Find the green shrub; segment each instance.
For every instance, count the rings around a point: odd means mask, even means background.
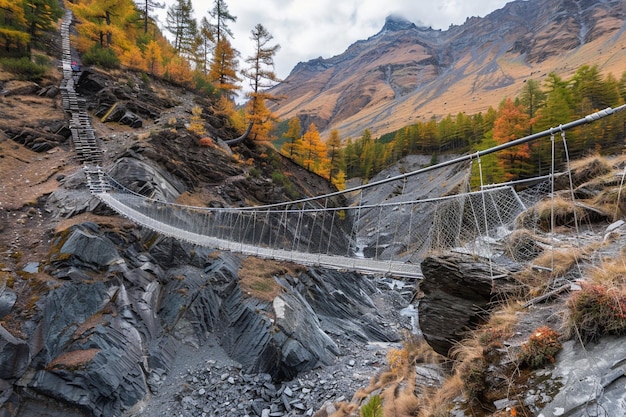
[[[16,75],[18,79],[37,81],[46,73],[46,67],[33,62],[27,57],[23,57],[21,58],[3,58],[0,60],[0,64],[4,70],[12,73]]]
[[[119,68],[120,64],[120,61],[113,50],[109,48],[103,48],[98,45],[94,45],[93,47],[82,56],[82,60],[85,65],[97,65],[107,69]]]
[[[194,73],[194,77],[193,81],[195,89],[200,92],[205,94],[210,97],[215,97],[215,86],[205,77],[201,73],[197,72]]]
[[[140,79],[141,79],[145,86],[149,86],[150,84],[150,79],[148,75],[146,73],[142,72],[140,75]]]
[[[34,56],[34,60],[35,64],[46,67],[50,66],[50,58],[47,56],[38,54]]]
[[[276,170],[272,172],[272,181],[277,185],[283,188],[286,194],[293,198],[298,198],[298,193],[297,193],[293,184],[287,176],[280,171]]]
[[[361,417],[382,417],[383,415],[382,401],[380,395],[374,395],[370,397],[368,402],[361,407]]]

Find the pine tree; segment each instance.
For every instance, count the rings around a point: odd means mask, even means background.
[[[201,58],[200,68],[204,75],[208,75],[209,71],[210,59],[210,54],[213,50],[215,45],[214,27],[207,21],[206,17],[203,17],[200,23],[200,27],[198,33],[198,37],[199,45],[198,51]]]
[[[624,71],[621,76],[620,79],[618,86],[620,94],[621,97],[623,102],[626,102],[626,71]]]
[[[495,184],[503,182],[506,178],[506,174],[502,165],[498,160],[498,155],[492,153],[481,157],[479,161],[473,162],[472,167],[472,171],[470,185],[472,189],[476,189],[483,185],[490,184]],[[472,149],[475,152],[491,148],[499,144],[493,139],[493,132],[488,132],[480,143],[473,146]]]
[[[344,160],[347,178],[353,178],[359,176],[360,165],[359,162],[359,157],[356,151],[356,147],[352,140],[349,136],[346,140],[346,144],[344,150]]]
[[[533,133],[533,125],[536,121],[537,111],[544,105],[546,97],[546,93],[542,90],[539,82],[531,79],[525,83],[521,93],[520,101],[529,117],[529,127],[527,132],[529,135]]]

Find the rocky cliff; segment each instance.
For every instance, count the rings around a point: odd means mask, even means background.
[[[300,117],[302,127],[314,122],[320,131],[339,130],[342,137],[359,137],[366,127],[379,135],[418,121],[463,112],[473,114],[498,105],[504,96],[517,96],[526,80],[533,79],[540,81],[552,70],[566,79],[583,64],[597,64],[600,71],[620,77],[626,64],[626,55],[624,51],[626,4],[623,0],[602,1],[572,0],[517,0],[482,18],[471,17],[461,26],[452,26],[444,31],[419,27],[396,16],[390,16],[379,33],[350,45],[344,53],[330,58],[319,58],[298,64],[284,81],[271,91],[286,97],[271,108],[282,118]]]

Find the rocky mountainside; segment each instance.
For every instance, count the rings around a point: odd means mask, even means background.
[[[380,393],[390,405],[401,398],[405,387],[421,395],[436,391],[450,373],[450,361],[428,350],[434,362],[408,362],[402,341],[428,340],[442,354],[483,318],[485,311],[502,302],[499,290],[510,285],[513,255],[501,256],[502,269],[456,256],[432,256],[425,264],[425,284],[418,288],[415,282],[257,259],[191,245],[158,235],[117,216],[90,193],[59,92],[61,76],[55,67],[39,84],[14,80],[8,73],[0,73],[0,222],[0,415],[13,417],[156,416],[358,416],[360,407]],[[211,136],[225,138],[237,136],[225,119],[212,111],[210,102],[188,90],[127,71],[105,72],[87,67],[77,79],[77,89],[89,110],[106,169],[133,191],[189,205],[220,207],[262,204],[329,192],[328,183],[262,146],[247,143],[230,150],[219,139],[202,141],[187,129],[195,105],[204,108],[203,124]],[[490,365],[480,369],[475,398],[458,391],[445,405],[454,416],[511,415],[518,408],[547,415],[588,416],[589,403],[608,410],[609,415],[623,415],[625,367],[623,338],[602,339],[584,346],[571,338],[552,368],[519,372],[516,353],[540,323],[558,326],[563,297],[561,291],[545,302],[518,309],[516,331],[496,343],[488,334]],[[624,222],[607,227],[609,214],[591,216],[583,208],[584,222],[595,226],[583,236],[594,250],[579,258],[589,268],[597,268],[593,261],[619,257],[626,240]],[[593,200],[617,194],[615,170],[624,168],[620,159],[595,171],[584,167],[573,174],[577,198]],[[462,176],[456,169],[406,186],[415,199],[452,192]],[[386,239],[372,239],[367,220],[381,214],[363,212],[361,229],[365,254],[401,250]],[[540,277],[547,288],[574,289],[583,276],[578,268],[572,274]],[[415,156],[382,173],[372,181],[430,164],[430,159]],[[372,188],[362,199],[373,203],[398,197],[394,187]],[[386,212],[381,227],[398,229],[403,219]],[[574,241],[566,231],[557,237],[568,250]],[[394,365],[407,361],[408,374],[394,375]],[[409,22],[394,22],[389,29],[413,29]],[[559,218],[566,224],[571,220],[566,214]],[[417,322],[426,330],[422,339]]]
[[[379,33],[350,45],[344,53],[330,58],[319,58],[298,64],[284,81],[272,89],[272,93],[286,97],[272,108],[282,119],[299,116],[302,127],[314,122],[321,132],[337,128],[343,137],[359,137],[365,128],[370,128],[376,136],[418,121],[463,112],[473,114],[497,106],[503,97],[517,95],[527,79],[541,80],[552,70],[566,79],[583,64],[598,65],[600,71],[620,77],[626,66],[626,2],[622,0],[593,1],[589,0],[516,0],[483,18],[471,17],[461,26],[452,26],[445,31],[419,27],[396,16],[389,17]]]

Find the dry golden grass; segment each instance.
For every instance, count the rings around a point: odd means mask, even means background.
[[[408,332],[404,336],[403,348],[399,349],[391,349],[387,355],[389,363],[385,369],[370,379],[369,385],[356,391],[349,403],[341,403],[339,410],[333,417],[340,417],[350,415],[362,415],[355,412],[361,407],[367,404],[372,395],[377,394],[381,396],[383,416],[394,417],[415,416],[419,415],[422,404],[422,399],[418,392],[424,390],[424,387],[416,388],[416,379],[415,364],[440,364],[445,358],[433,351],[431,347],[423,340]]]
[[[529,261],[537,257],[545,250],[543,245],[550,243],[546,239],[534,233],[527,229],[516,229],[507,237],[504,243],[505,249],[508,255],[514,260],[520,262]]]
[[[245,295],[266,301],[271,301],[283,291],[275,279],[276,276],[287,275],[296,276],[305,268],[302,266],[287,262],[282,262],[252,257],[248,257],[243,262],[238,274],[240,286]]]
[[[572,247],[564,248],[547,249],[522,271],[514,275],[516,280],[521,285],[519,295],[520,298],[532,298],[544,294],[556,278],[564,277],[570,270],[581,262],[597,245],[597,244],[582,248],[576,248]]]
[[[626,255],[622,253],[619,257],[611,259],[605,262],[599,267],[591,269],[590,280],[592,283],[604,285],[608,287],[626,287]]]
[[[586,252],[581,249],[572,247],[570,248],[555,249],[546,252],[534,260],[534,265],[551,270],[550,275],[551,278],[562,276],[566,273],[584,257]]]
[[[195,207],[206,207],[206,196],[201,193],[190,193],[189,191],[185,191],[174,201],[178,204]]]
[[[588,279],[581,283],[581,289],[573,293],[568,301],[564,326],[566,336],[571,338],[575,336],[584,342],[595,340],[605,335],[626,335],[626,257],[623,253],[617,257],[604,262],[601,266],[589,270]]]
[[[102,216],[94,214],[90,212],[85,212],[67,219],[61,220],[56,226],[55,233],[60,233],[76,225],[87,222],[93,222],[98,224],[98,225],[117,229],[132,228],[137,227],[134,223],[122,217],[116,216]]]
[[[597,154],[593,154],[584,158],[573,161],[570,164],[570,168],[572,172],[572,179],[574,186],[578,186],[592,180],[610,173],[613,171],[612,163],[606,158]]]
[[[608,208],[613,215],[614,221],[626,216],[626,189],[619,186],[616,187],[602,188],[598,194],[591,203],[594,207],[603,207],[606,211]]]
[[[546,231],[552,230],[552,216],[554,216],[554,227],[560,227],[562,226],[571,227],[575,226],[575,218],[579,224],[585,220],[585,213],[583,209],[575,204],[570,200],[565,199],[561,196],[557,196],[553,199],[545,200],[538,203],[525,213],[520,216],[522,224],[527,224],[526,217],[531,216],[536,219],[536,224],[541,230]]]
[[[422,401],[422,407],[418,415],[420,417],[449,417],[449,412],[454,400],[462,394],[464,384],[459,374],[455,374],[446,379],[440,388],[428,391],[421,399]]]

